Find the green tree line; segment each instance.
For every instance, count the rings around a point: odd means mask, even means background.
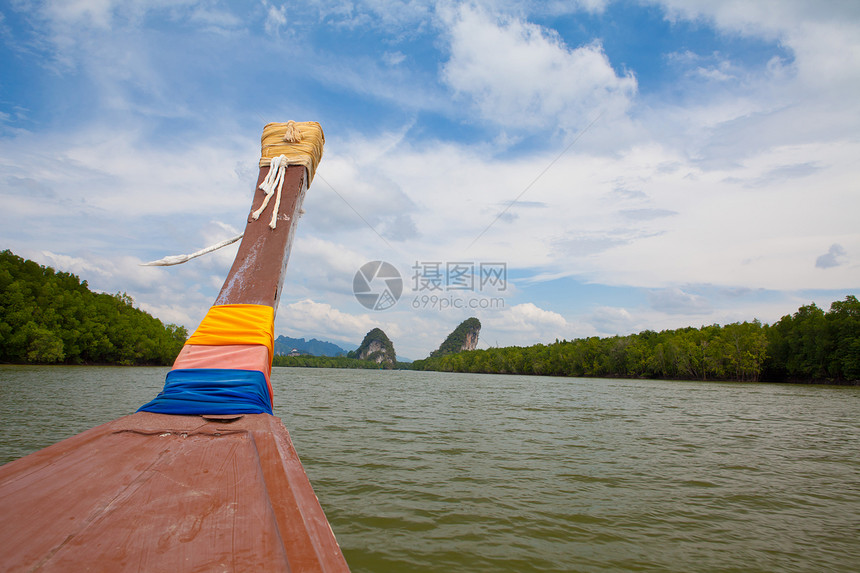
[[[378,363],[371,359],[360,359],[343,356],[334,357],[305,355],[296,356],[276,355],[273,360],[273,366],[278,367],[294,367],[327,368],[366,369],[389,369],[392,367],[383,363]],[[411,369],[411,364],[404,362],[395,362],[394,369]]]
[[[371,360],[361,360],[344,356],[333,357],[304,355],[296,356],[276,355],[273,359],[273,366],[278,367],[299,367],[322,368],[344,368],[367,369],[382,369],[385,365]]]
[[[171,365],[187,338],[186,328],[170,324],[166,325],[142,310],[134,308],[132,298],[123,292],[113,295],[95,293],[89,290],[87,282],[70,273],[56,271],[15,255],[9,250],[0,251],[0,363],[97,363],[131,365]]]
[[[523,347],[508,347],[469,351],[415,361],[411,367],[418,370],[593,377],[645,378],[705,380],[828,382],[844,383],[860,380],[860,303],[853,294],[842,301],[834,302],[826,313],[814,304],[801,307],[795,314],[785,316],[771,327],[758,321],[677,329],[658,332],[647,330],[638,334],[603,338],[594,337]]]

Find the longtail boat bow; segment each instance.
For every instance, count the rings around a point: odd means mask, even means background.
[[[271,377],[275,316],[291,244],[303,198],[321,157],[324,139],[319,123],[269,123],[263,131],[260,169],[250,216],[235,261],[213,306],[183,348],[167,376],[163,391],[137,412],[89,430],[0,467],[0,569],[4,571],[143,571],[147,572],[224,571],[348,571],[348,567],[282,421],[273,415]]]

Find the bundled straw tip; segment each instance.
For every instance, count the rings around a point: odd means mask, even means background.
[[[287,122],[284,136],[283,137],[283,141],[289,143],[299,143],[302,139],[302,135],[297,126],[295,121],[291,120]]]

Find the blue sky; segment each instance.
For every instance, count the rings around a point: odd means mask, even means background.
[[[237,247],[170,268],[140,267],[141,262],[196,250],[240,232],[250,205],[262,126],[269,121],[320,121],[326,134],[326,152],[304,205],[276,323],[276,333],[357,344],[370,328],[383,327],[403,357],[425,357],[463,319],[476,314],[483,324],[481,348],[749,320],[772,322],[812,301],[824,307],[860,288],[860,4],[849,2],[658,0],[650,1],[300,2],[138,1],[88,0],[40,2],[0,1],[0,248],[78,275],[99,291],[129,293],[139,306],[163,320],[195,328],[216,295]],[[505,290],[415,290],[415,264],[505,264]],[[389,261],[404,275],[404,295],[384,312],[365,309],[352,294],[353,277],[363,263]],[[434,294],[477,310],[430,307],[420,297]]]

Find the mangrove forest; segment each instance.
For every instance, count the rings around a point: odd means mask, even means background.
[[[850,294],[842,301],[833,302],[827,313],[813,303],[799,308],[793,315],[787,315],[771,326],[758,321],[677,329],[658,332],[647,330],[638,334],[602,338],[594,337],[522,347],[503,347],[468,351],[415,361],[411,367],[420,370],[589,377],[646,378],[700,380],[816,382],[821,383],[856,383],[860,378],[860,301]]]
[[[8,249],[0,252],[0,363],[37,364],[80,364],[171,365],[187,338],[186,328],[172,324],[166,325],[142,310],[135,308],[132,298],[125,293],[103,294],[90,291],[87,282],[70,273],[61,272],[15,255]]]

